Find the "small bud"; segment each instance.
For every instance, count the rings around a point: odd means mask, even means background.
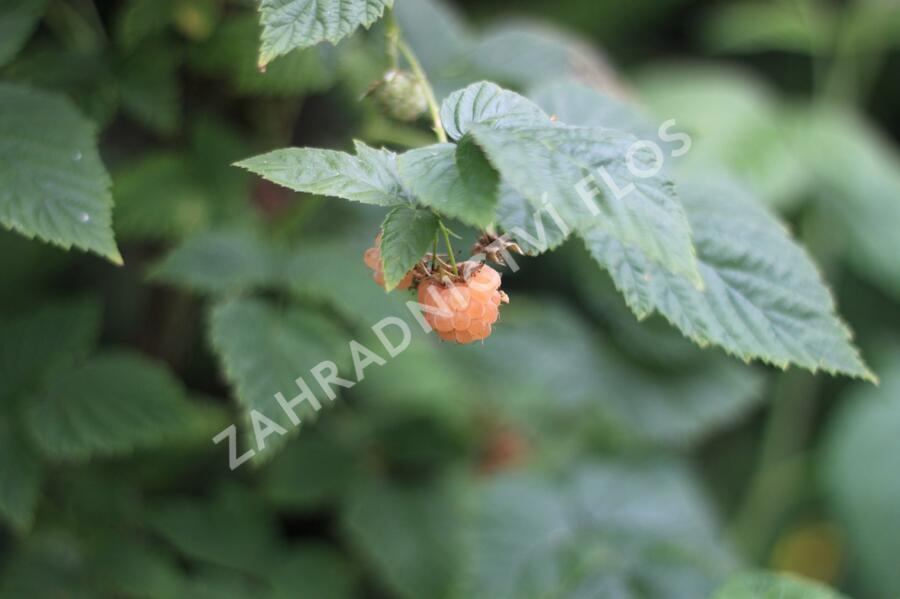
[[[403,70],[390,70],[385,74],[380,82],[374,87],[374,94],[376,99],[382,107],[384,111],[392,117],[402,121],[413,121],[423,114],[427,108],[427,100],[425,90],[421,83],[415,75]]]

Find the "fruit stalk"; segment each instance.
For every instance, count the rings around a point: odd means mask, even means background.
[[[397,47],[400,52],[409,64],[413,73],[420,82],[424,90],[429,112],[432,122],[434,131],[439,142],[447,144],[448,140],[440,119],[440,110],[432,88],[417,58],[412,50],[404,40],[400,38],[398,32]]]

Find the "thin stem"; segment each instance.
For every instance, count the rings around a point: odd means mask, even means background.
[[[454,276],[458,276],[458,270],[456,262],[452,245],[450,241],[448,230],[440,219],[438,222],[439,227],[444,239],[448,252]]]
[[[387,29],[386,33],[387,39],[387,53],[391,70],[397,70],[399,65],[398,54],[398,45],[400,37],[400,31],[396,21],[392,9],[387,19]]]
[[[769,414],[765,425],[759,459],[744,500],[735,517],[731,532],[738,546],[742,548],[749,559],[758,560],[763,558],[767,546],[777,529],[778,522],[796,498],[809,464],[804,454],[809,440],[809,425],[815,413],[815,393],[817,389],[817,381],[809,375],[796,371],[789,371],[779,376],[773,389]]]
[[[412,50],[404,40],[398,39],[397,46],[400,52],[409,64],[414,74],[420,82],[423,87],[433,125],[433,129],[437,137],[439,142],[444,143],[448,141],[446,134],[441,123],[439,106],[430,83],[419,62]]]
[[[431,270],[433,271],[435,267],[437,258],[438,234],[435,230],[433,241],[432,255],[431,266]]]

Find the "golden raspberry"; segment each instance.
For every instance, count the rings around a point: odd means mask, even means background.
[[[375,240],[375,246],[367,249],[364,253],[364,261],[367,266],[373,270],[373,278],[378,285],[383,288],[385,285],[380,252],[381,234],[380,232]],[[410,270],[397,286],[396,289],[405,290],[411,286],[413,278],[413,274]]]
[[[433,308],[439,312],[424,312],[425,319],[442,339],[464,344],[487,338],[492,333],[492,326],[499,318],[499,307],[501,303],[508,303],[508,297],[499,288],[501,281],[499,273],[489,266],[481,265],[464,281],[459,281],[447,286],[431,279],[423,281],[418,287],[418,300],[420,304]]]

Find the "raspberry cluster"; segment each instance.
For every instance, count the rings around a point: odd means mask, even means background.
[[[441,339],[462,344],[467,344],[487,338],[492,333],[492,327],[499,317],[499,306],[509,302],[509,297],[500,288],[501,276],[494,268],[476,261],[470,261],[448,265],[441,256],[429,253],[402,279],[396,288],[403,290],[413,287],[417,289],[419,304],[425,307],[422,315]],[[382,236],[379,232],[373,247],[367,249],[364,254],[364,262],[373,272],[373,278],[379,286],[384,287],[384,276],[380,249]]]
[[[432,308],[436,312],[426,311],[423,316],[442,339],[464,344],[487,338],[492,333],[492,326],[499,318],[499,307],[501,303],[508,303],[508,296],[499,289],[501,278],[498,272],[489,266],[481,265],[467,278],[447,285],[432,279],[422,281],[418,288],[418,299],[420,304]]]
[[[380,287],[384,288],[385,284],[380,251],[381,237],[381,233],[379,233],[375,240],[375,245],[364,252],[364,261],[367,266],[373,270],[373,278]],[[410,288],[413,282],[413,274],[411,270],[395,288],[402,290]]]

